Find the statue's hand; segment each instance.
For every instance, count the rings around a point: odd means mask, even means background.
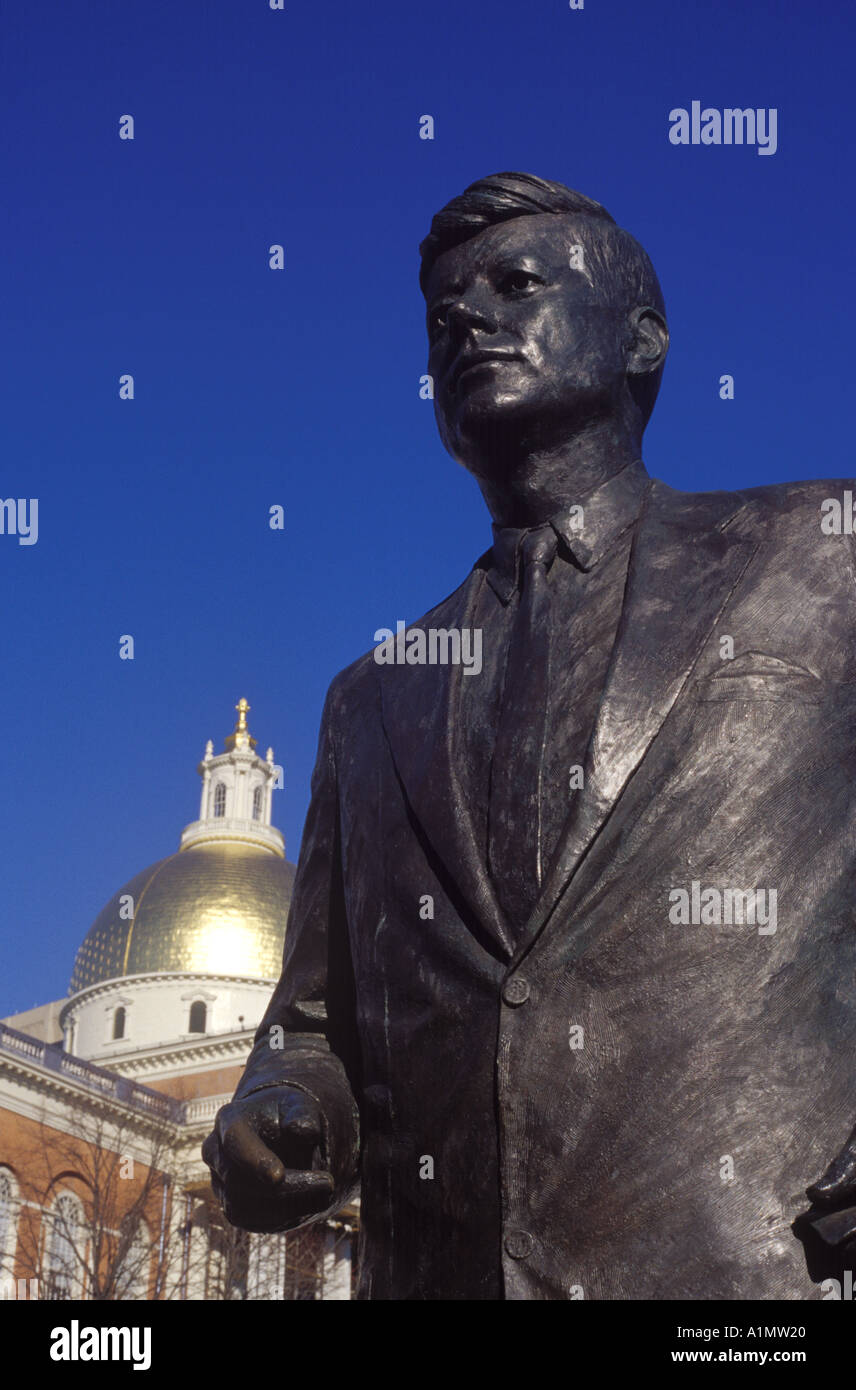
[[[818,1181],[806,1189],[807,1196],[814,1204],[825,1210],[813,1217],[811,1223],[815,1231],[830,1248],[840,1249],[856,1239],[856,1127],[847,1142],[825,1171]]]
[[[212,1171],[212,1184],[228,1220],[235,1226],[254,1231],[281,1231],[306,1223],[326,1210],[333,1200],[333,1175],[322,1168],[321,1152],[323,1121],[318,1103],[303,1090],[285,1085],[271,1087],[225,1106],[218,1112],[213,1130],[202,1146],[202,1157]]]

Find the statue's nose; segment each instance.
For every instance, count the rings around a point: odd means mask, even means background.
[[[495,315],[491,310],[484,295],[471,294],[461,298],[451,306],[447,312],[447,320],[451,335],[460,338],[475,327],[487,332],[493,332],[497,329]]]

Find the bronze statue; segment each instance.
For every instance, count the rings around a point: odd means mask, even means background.
[[[847,484],[824,480],[701,494],[681,493],[648,476],[640,451],[669,346],[664,301],[649,257],[601,206],[561,185],[513,172],[477,181],[436,216],[421,251],[436,417],[445,448],[475,475],[494,521],[494,544],[449,599],[340,673],[328,692],[281,976],[233,1102],[222,1110],[203,1150],[230,1221],[253,1231],[285,1230],[336,1211],[362,1183],[361,1298],[373,1299],[800,1299],[820,1297],[819,1281],[854,1264],[856,1213],[856,566],[851,529],[828,521]],[[462,634],[480,633],[479,669],[464,664]]]

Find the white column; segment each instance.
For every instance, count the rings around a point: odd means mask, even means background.
[[[351,1299],[351,1266],[352,1232],[344,1230],[326,1229],[325,1234],[325,1247],[323,1259],[323,1292],[322,1296],[324,1301],[342,1301]]]
[[[255,1234],[250,1235],[247,1300],[264,1301],[283,1301],[285,1237],[277,1234]]]
[[[211,814],[209,804],[210,768],[206,766],[202,776],[202,787],[199,820],[205,820]]]
[[[246,820],[250,818],[250,813],[248,805],[248,773],[246,767],[243,766],[237,769],[236,778],[238,794],[234,814],[237,819]]]
[[[210,1237],[207,1216],[202,1203],[192,1208],[192,1220],[189,1243],[185,1298],[189,1301],[204,1301],[206,1292],[206,1281],[210,1256]]]

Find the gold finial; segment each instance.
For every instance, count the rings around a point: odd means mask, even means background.
[[[225,740],[225,747],[228,752],[236,748],[246,748],[255,749],[257,740],[250,736],[246,716],[251,707],[245,697],[241,697],[235,707],[238,712],[238,719],[235,725],[233,733]]]

